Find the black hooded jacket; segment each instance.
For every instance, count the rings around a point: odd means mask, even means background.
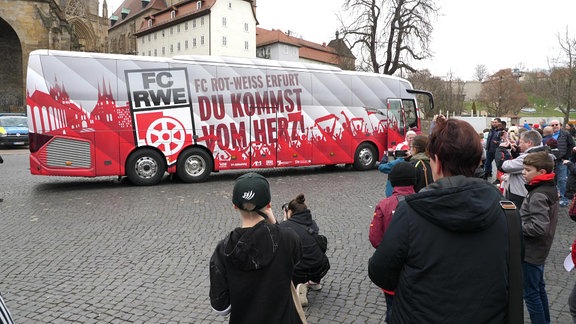
[[[323,253],[317,243],[315,238],[308,232],[307,227],[318,234],[319,229],[316,223],[312,218],[311,211],[307,209],[299,213],[294,213],[291,218],[284,222],[280,223],[279,227],[288,227],[293,229],[298,235],[302,243],[303,252],[301,261],[296,265],[293,280],[294,284],[310,281],[319,282],[322,277],[326,274],[330,267],[329,261],[325,253]]]
[[[254,226],[247,228],[237,228],[218,244],[210,261],[210,299],[212,307],[217,311],[222,312],[231,306],[230,323],[301,323],[298,315],[292,298],[290,285],[294,267],[300,260],[302,253],[301,244],[297,234],[292,230],[270,224],[263,220]]]
[[[498,189],[481,179],[454,176],[440,179],[418,193],[407,197],[404,201],[399,203],[389,227],[369,263],[369,276],[373,282],[383,289],[395,291],[390,323],[505,323],[507,316],[508,294],[508,232],[505,214],[499,203],[501,195]]]

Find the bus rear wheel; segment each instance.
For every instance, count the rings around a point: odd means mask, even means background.
[[[213,163],[211,158],[207,152],[198,148],[189,148],[180,154],[177,163],[177,168],[176,172],[179,179],[184,182],[188,183],[201,182],[207,179],[213,168]]]
[[[166,171],[163,155],[153,149],[145,148],[137,151],[130,155],[126,163],[126,172],[129,179],[133,184],[143,186],[155,185],[160,182]]]
[[[376,155],[376,150],[373,145],[368,143],[364,143],[359,145],[356,151],[354,161],[354,167],[356,170],[363,171],[370,170],[375,166],[377,158]]]

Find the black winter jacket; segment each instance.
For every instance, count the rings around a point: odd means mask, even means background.
[[[301,323],[293,301],[290,287],[294,266],[300,260],[302,251],[300,241],[297,235],[293,230],[270,224],[265,221],[261,221],[255,226],[248,228],[237,228],[218,244],[210,261],[210,301],[214,311],[223,312],[231,306],[230,323]]]
[[[497,188],[480,179],[455,176],[440,179],[418,193],[407,197],[404,201],[399,203],[389,227],[369,263],[369,276],[374,283],[383,289],[395,291],[394,300],[389,323],[505,323],[507,316],[508,294],[508,232],[505,213],[498,203],[502,196]]]
[[[280,223],[279,227],[287,227],[293,229],[298,235],[302,243],[302,260],[296,265],[293,277],[294,284],[303,283],[311,280],[318,283],[322,277],[326,274],[330,267],[329,261],[326,255],[322,252],[315,239],[307,230],[309,226],[314,233],[318,234],[319,229],[316,223],[312,218],[310,210],[306,210],[302,212],[293,214],[291,218],[284,222]]]

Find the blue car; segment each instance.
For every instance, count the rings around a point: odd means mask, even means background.
[[[28,118],[24,115],[0,114],[0,145],[5,146],[27,146],[29,143],[28,132],[27,119]]]

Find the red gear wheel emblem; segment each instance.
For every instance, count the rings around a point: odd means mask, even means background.
[[[180,151],[184,145],[186,134],[184,130],[184,126],[177,120],[171,117],[163,117],[158,119],[151,123],[146,132],[146,144],[159,148],[168,158],[170,162],[174,160],[169,157]]]

